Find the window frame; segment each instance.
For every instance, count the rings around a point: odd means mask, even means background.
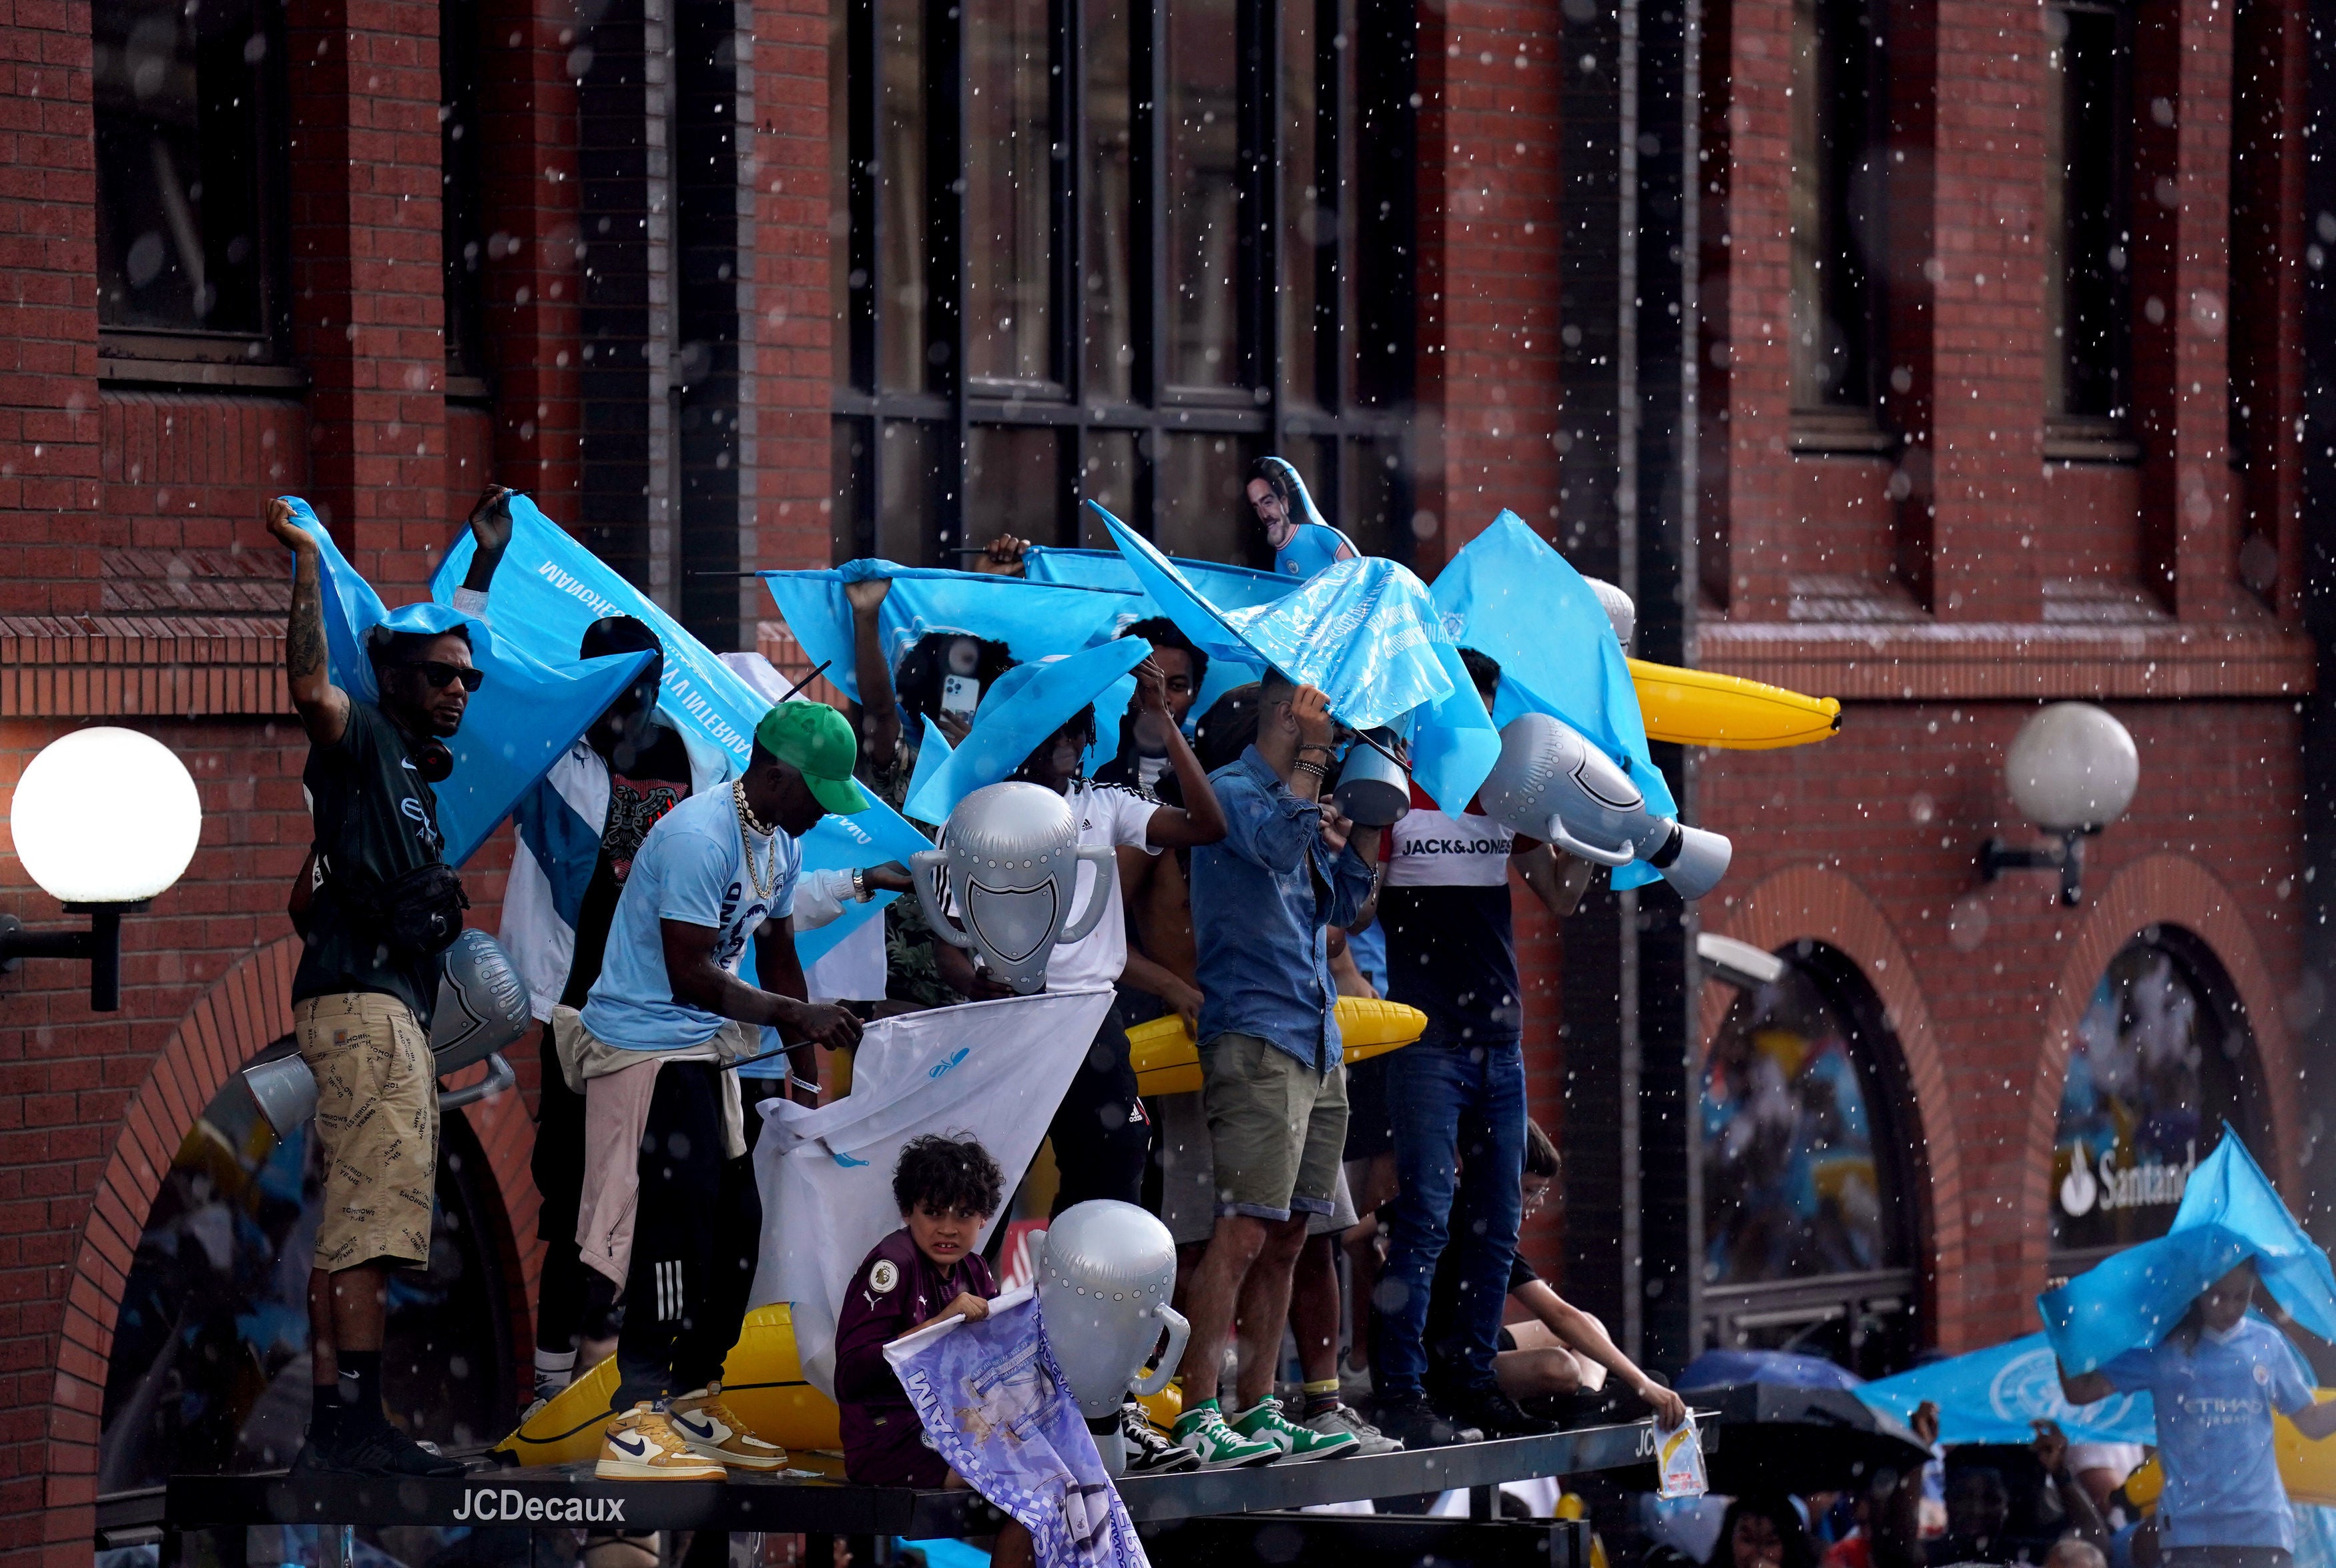
[[[1149,537],[1162,514],[1160,441],[1174,435],[1223,436],[1240,442],[1241,462],[1277,450],[1299,462],[1327,516],[1338,520],[1348,446],[1404,452],[1412,354],[1383,388],[1349,387],[1342,371],[1370,305],[1348,274],[1359,261],[1367,180],[1358,155],[1367,83],[1359,19],[1370,0],[1238,0],[1241,144],[1235,304],[1241,375],[1233,388],[1180,387],[1168,380],[1168,0],[1130,0],[1127,10],[1131,137],[1127,303],[1134,358],[1126,399],[1090,395],[1086,363],[1085,173],[1090,162],[1089,82],[1065,63],[1087,61],[1087,22],[1081,0],[1049,0],[1050,111],[1054,139],[1048,384],[993,381],[966,375],[964,237],[968,226],[964,147],[968,83],[963,8],[950,0],[841,0],[846,56],[844,233],[834,240],[847,281],[845,315],[832,340],[842,374],[832,376],[834,558],[882,553],[903,476],[886,479],[881,449],[886,425],[912,422],[930,431],[936,455],[916,564],[960,565],[987,542],[966,538],[969,448],[978,427],[1059,431],[1051,526],[1013,530],[1049,546],[1095,543],[1076,506],[1090,459],[1106,440],[1134,441],[1133,498],[1124,519]],[[925,90],[926,390],[909,392],[881,386],[885,224],[876,165],[882,109],[881,5],[920,5]],[[1283,198],[1285,136],[1280,121],[1286,5],[1314,6],[1317,179],[1337,216],[1335,244],[1317,247],[1315,406],[1299,406],[1282,385],[1280,268],[1294,235]],[[1409,554],[1409,462],[1404,454],[1394,476],[1387,531],[1400,555]],[[1260,531],[1250,543],[1250,563],[1270,563]],[[1408,231],[1413,204],[1406,190],[1397,203]]]
[[[253,0],[251,15],[267,42],[265,53],[253,71],[255,146],[248,151],[255,182],[260,327],[254,331],[107,325],[99,305],[98,367],[100,382],[165,387],[221,387],[291,392],[307,387],[307,377],[289,362],[290,286],[287,27],[285,8],[270,0]],[[100,209],[104,206],[105,160],[97,155],[102,105],[92,102],[92,198]]]
[[[1888,357],[1887,269],[1878,258],[1889,243],[1886,151],[1890,120],[1885,15],[1878,0],[1797,0],[1793,9],[1793,84],[1796,94],[1788,139],[1794,177],[1789,199],[1791,320],[1789,324],[1791,445],[1794,451],[1886,453],[1899,442],[1882,418]],[[1837,399],[1813,382],[1799,338],[1804,307],[1820,325],[1840,315],[1855,325],[1856,336],[1848,346],[1859,395]],[[1852,140],[1839,132],[1849,53],[1836,34],[1851,23],[1864,34],[1864,70],[1857,73],[1859,135]],[[1798,237],[1805,161],[1815,182],[1812,217],[1816,260],[1807,277]],[[1810,67],[1805,82],[1801,63],[1805,12]],[[1838,302],[1854,305],[1851,314],[1833,309]],[[1814,107],[1804,107],[1799,96],[1805,88]]]
[[[2127,260],[2112,279],[2112,316],[2116,328],[2108,372],[2117,388],[2117,398],[2107,414],[2069,412],[2067,403],[2072,349],[2058,334],[2067,331],[2067,301],[2078,286],[2069,267],[2071,162],[2066,63],[2047,63],[2056,78],[2048,112],[2059,121],[2046,128],[2046,299],[2047,347],[2042,451],[2047,460],[2130,463],[2142,456],[2134,415],[2133,253],[2136,242],[2131,170],[2136,150],[2134,67],[2137,22],[2132,6],[2118,0],[2049,0],[2045,11],[2047,27],[2072,14],[2108,17],[2117,31],[2110,54],[2115,79],[2107,118],[2112,131],[2107,159],[2111,229],[2121,231]],[[2064,61],[2069,30],[2064,24],[2048,40],[2048,49]]]

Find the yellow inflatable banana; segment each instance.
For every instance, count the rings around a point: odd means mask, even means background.
[[[836,1404],[805,1379],[796,1353],[790,1305],[777,1302],[751,1312],[723,1370],[723,1399],[756,1436],[798,1453],[840,1448],[840,1415]],[[618,1379],[614,1356],[600,1362],[495,1447],[495,1455],[524,1466],[596,1461]],[[1172,1427],[1181,1411],[1181,1399],[1173,1384],[1142,1402],[1163,1430]]]
[[[1199,1091],[1202,1084],[1196,1041],[1179,1017],[1172,1015],[1133,1027],[1127,1032],[1141,1094],[1162,1095]],[[1425,1031],[1426,1015],[1417,1009],[1384,1000],[1339,997],[1336,1006],[1346,1060],[1348,1066],[1413,1042]]]
[[[1812,697],[1745,678],[1630,659],[1628,663],[1640,700],[1646,732],[1650,740],[1734,750],[1777,749],[1824,740],[1839,729],[1841,706],[1837,699]]]

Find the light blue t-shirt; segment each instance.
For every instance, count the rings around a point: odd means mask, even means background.
[[[2279,1331],[2251,1315],[2223,1336],[2203,1331],[2191,1350],[2171,1333],[2156,1346],[2127,1350],[2099,1369],[2121,1392],[2149,1391],[2154,1400],[2166,1486],[2160,1511],[2162,1545],[2175,1548],[2210,1546],[2294,1548],[2294,1527],[2275,1458],[2273,1411],[2292,1414],[2314,1402],[2298,1355]]]
[[[1276,573],[1306,579],[1326,569],[1339,558],[1338,551],[1343,547],[1352,555],[1360,554],[1340,530],[1324,524],[1299,522],[1290,542],[1277,552]]]
[[[663,955],[660,923],[667,919],[715,930],[715,962],[735,975],[754,930],[767,919],[790,915],[802,859],[798,843],[783,830],[754,845],[755,867],[764,868],[775,845],[776,870],[768,897],[756,897],[746,863],[746,845],[729,787],[695,795],[656,822],[637,853],[613,915],[603,966],[582,1011],[583,1024],[598,1040],[616,1048],[657,1051],[690,1049],[712,1038],[727,1021],[675,999]]]

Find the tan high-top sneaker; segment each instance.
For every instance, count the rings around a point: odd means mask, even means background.
[[[669,1423],[667,1416],[644,1400],[613,1419],[605,1430],[603,1445],[595,1473],[601,1479],[653,1480],[725,1480],[727,1473],[723,1464],[696,1452]]]
[[[716,1382],[668,1402],[668,1423],[692,1453],[734,1467],[773,1472],[786,1467],[788,1457],[785,1448],[755,1437],[721,1399],[721,1385]]]

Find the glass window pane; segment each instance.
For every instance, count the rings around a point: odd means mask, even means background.
[[[904,565],[957,565],[957,561],[941,559],[939,534],[939,431],[933,426],[909,421],[886,421],[878,445],[879,507],[872,543],[874,555]]]
[[[1239,166],[1237,36],[1238,0],[1178,0],[1169,7],[1170,160],[1167,204],[1170,290],[1166,367],[1170,382],[1192,386],[1237,386],[1241,374],[1236,292]]]
[[[968,371],[975,376],[1030,382],[1051,380],[1051,154],[1048,0],[973,0],[967,23],[967,329]]]
[[[2124,1246],[2161,1235],[2169,1228],[2193,1167],[2210,1153],[2224,1118],[2246,1127],[2235,1070],[2244,1037],[2225,1028],[2185,965],[2162,946],[2136,941],[2108,964],[2075,1035],[2058,1114],[2050,1217],[2055,1249]]]
[[[851,341],[852,270],[850,198],[852,97],[848,41],[852,0],[831,0],[828,34],[829,88],[829,223],[831,286],[830,351],[832,380],[838,385],[850,385],[852,373]]]
[[[1807,971],[1789,965],[1782,980],[1735,1002],[1705,1062],[1700,1095],[1707,1283],[1740,1284],[1868,1271],[1899,1263],[1896,1209],[1877,1167],[1872,1088],[1854,1045],[1854,1030],[1844,1011]]]
[[[444,276],[444,336],[447,368],[454,373],[482,375],[485,373],[483,263],[485,237],[479,108],[480,17],[474,0],[442,0],[440,57],[441,91],[443,262]]]
[[[1399,445],[1395,441],[1354,440],[1344,443],[1338,515],[1334,520],[1364,554],[1409,560],[1412,542],[1406,517],[1399,518]]]
[[[832,421],[831,448],[832,492],[829,503],[832,559],[839,563],[871,554],[873,531],[863,511],[869,494],[869,475],[872,455],[869,450],[869,424],[862,419],[837,418]]]
[[[257,333],[266,329],[260,274],[271,248],[263,227],[260,112],[263,67],[276,43],[248,0],[98,0],[92,12],[98,189],[97,230],[102,324],[111,326]]]
[[[1007,532],[1037,544],[1055,544],[1065,535],[1059,516],[1061,432],[1052,428],[975,425],[968,430],[966,508],[968,545],[979,545]]]
[[[1317,381],[1318,271],[1323,260],[1336,257],[1337,192],[1325,184],[1322,167],[1323,140],[1318,133],[1319,94],[1318,0],[1286,0],[1283,6],[1281,138],[1281,198],[1284,227],[1280,302],[1280,372],[1285,400],[1302,408],[1319,406],[1320,395]]]
[[[2057,278],[2061,307],[2054,324],[2062,332],[2059,411],[2075,416],[2121,417],[2126,250],[2119,197],[2125,172],[2119,166],[2117,110],[2126,56],[2119,47],[2117,17],[2091,12],[2059,13],[2067,27],[2052,77],[2060,100],[2051,130],[2059,140],[2054,196],[2061,208],[2053,241],[2064,249]]]
[[[1085,0],[1087,144],[1085,183],[1080,192],[1085,225],[1084,275],[1079,283],[1085,297],[1085,394],[1090,402],[1126,400],[1130,395],[1134,358],[1130,266],[1130,203],[1133,139],[1127,0]]]
[[[926,111],[922,0],[877,0],[881,83],[877,199],[880,228],[879,369],[881,385],[889,390],[920,391],[926,386],[927,212],[926,188]]]
[[[1249,459],[1244,441],[1231,435],[1165,435],[1156,438],[1154,541],[1170,555],[1252,566],[1264,549],[1264,535],[1243,495]]]
[[[1091,498],[1124,522],[1134,517],[1136,474],[1135,435],[1131,431],[1091,431],[1086,438],[1085,463],[1079,489],[1082,499]],[[1078,512],[1078,543],[1082,547],[1110,549],[1116,548],[1102,521],[1083,506]]]

